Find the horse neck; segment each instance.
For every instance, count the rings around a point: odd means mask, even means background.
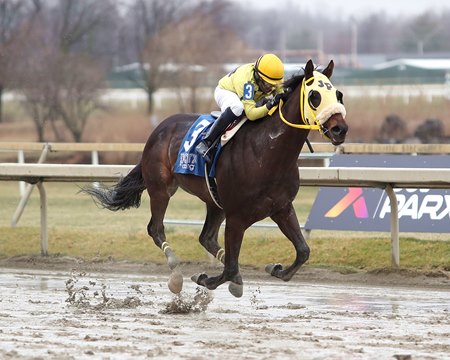
[[[282,153],[291,160],[296,162],[300,152],[309,134],[309,130],[296,128],[288,125],[282,121],[278,109],[267,122],[269,125],[269,137],[272,139],[276,138],[276,141],[271,142],[271,146],[277,147],[277,151]],[[298,89],[292,93],[288,101],[282,106],[282,112],[285,119],[292,123],[298,124],[302,123],[300,110],[299,95],[299,89]]]

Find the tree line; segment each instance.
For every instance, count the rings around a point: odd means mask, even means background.
[[[357,52],[362,53],[396,53],[400,52],[419,53],[450,51],[450,41],[446,34],[450,33],[450,12],[436,13],[428,12],[412,17],[393,18],[384,13],[371,14],[359,19],[332,19],[319,15],[310,14],[289,6],[279,9],[254,9],[237,2],[217,0],[28,0],[0,0],[0,122],[3,121],[2,99],[5,91],[14,91],[22,97],[21,104],[34,123],[39,141],[44,141],[44,126],[51,126],[58,139],[58,124],[63,124],[75,141],[81,141],[85,125],[90,115],[103,106],[98,100],[99,91],[105,88],[106,75],[116,66],[137,63],[140,81],[135,84],[147,92],[148,113],[152,113],[154,93],[169,82],[189,91],[189,102],[186,106],[186,111],[195,111],[199,86],[204,83],[205,76],[217,79],[223,74],[221,64],[254,61],[257,54],[266,51],[274,51],[281,54],[287,50],[319,49],[325,53],[346,54],[352,52],[352,31],[358,30]]]

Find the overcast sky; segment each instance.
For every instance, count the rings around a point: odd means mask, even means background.
[[[293,7],[305,10],[310,10],[313,14],[321,12],[329,16],[341,16],[348,17],[352,16],[356,17],[373,12],[380,12],[384,11],[388,16],[416,15],[425,11],[430,10],[438,13],[445,9],[450,10],[450,0],[244,0],[235,0],[242,4],[246,3],[253,7],[260,8],[271,8],[284,9]]]

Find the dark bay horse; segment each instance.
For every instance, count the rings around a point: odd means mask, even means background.
[[[179,187],[201,199],[206,205],[207,215],[199,240],[206,250],[224,264],[223,273],[213,277],[203,274],[193,276],[191,280],[209,289],[214,289],[226,282],[230,282],[229,290],[236,297],[242,296],[243,284],[239,269],[238,260],[244,233],[251,225],[267,217],[271,218],[294,246],[296,253],[295,261],[288,268],[278,264],[270,264],[265,268],[271,275],[288,282],[309,256],[310,250],[301,232],[298,220],[292,203],[300,186],[297,159],[311,129],[318,130],[335,145],[343,143],[348,129],[345,119],[345,109],[342,103],[342,94],[332,86],[330,80],[334,66],[332,60],[322,73],[315,70],[311,60],[306,63],[303,75],[296,76],[286,81],[284,86],[288,91],[284,102],[280,102],[278,111],[258,121],[247,121],[223,149],[216,168],[217,191],[221,201],[222,209],[217,206],[209,194],[204,177],[178,174],[173,171],[180,145],[185,134],[199,116],[195,114],[178,114],[165,119],[152,133],[147,141],[140,162],[123,178],[115,185],[109,188],[86,187],[83,191],[93,196],[100,205],[114,211],[139,206],[142,193],[146,189],[150,198],[151,219],[146,229],[157,246],[164,252],[172,272],[168,287],[175,293],[180,292],[182,287],[182,276],[178,269],[179,262],[166,240],[163,223],[169,200]],[[218,244],[218,234],[220,226],[225,219],[224,250]]]

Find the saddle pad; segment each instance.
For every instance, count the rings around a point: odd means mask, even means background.
[[[202,140],[215,119],[209,114],[203,114],[196,120],[186,134],[181,144],[178,154],[177,160],[174,166],[174,172],[177,173],[194,175],[204,177],[205,173],[205,160],[194,150],[198,143]],[[208,177],[214,178],[215,176],[216,163],[222,147],[219,143]]]

